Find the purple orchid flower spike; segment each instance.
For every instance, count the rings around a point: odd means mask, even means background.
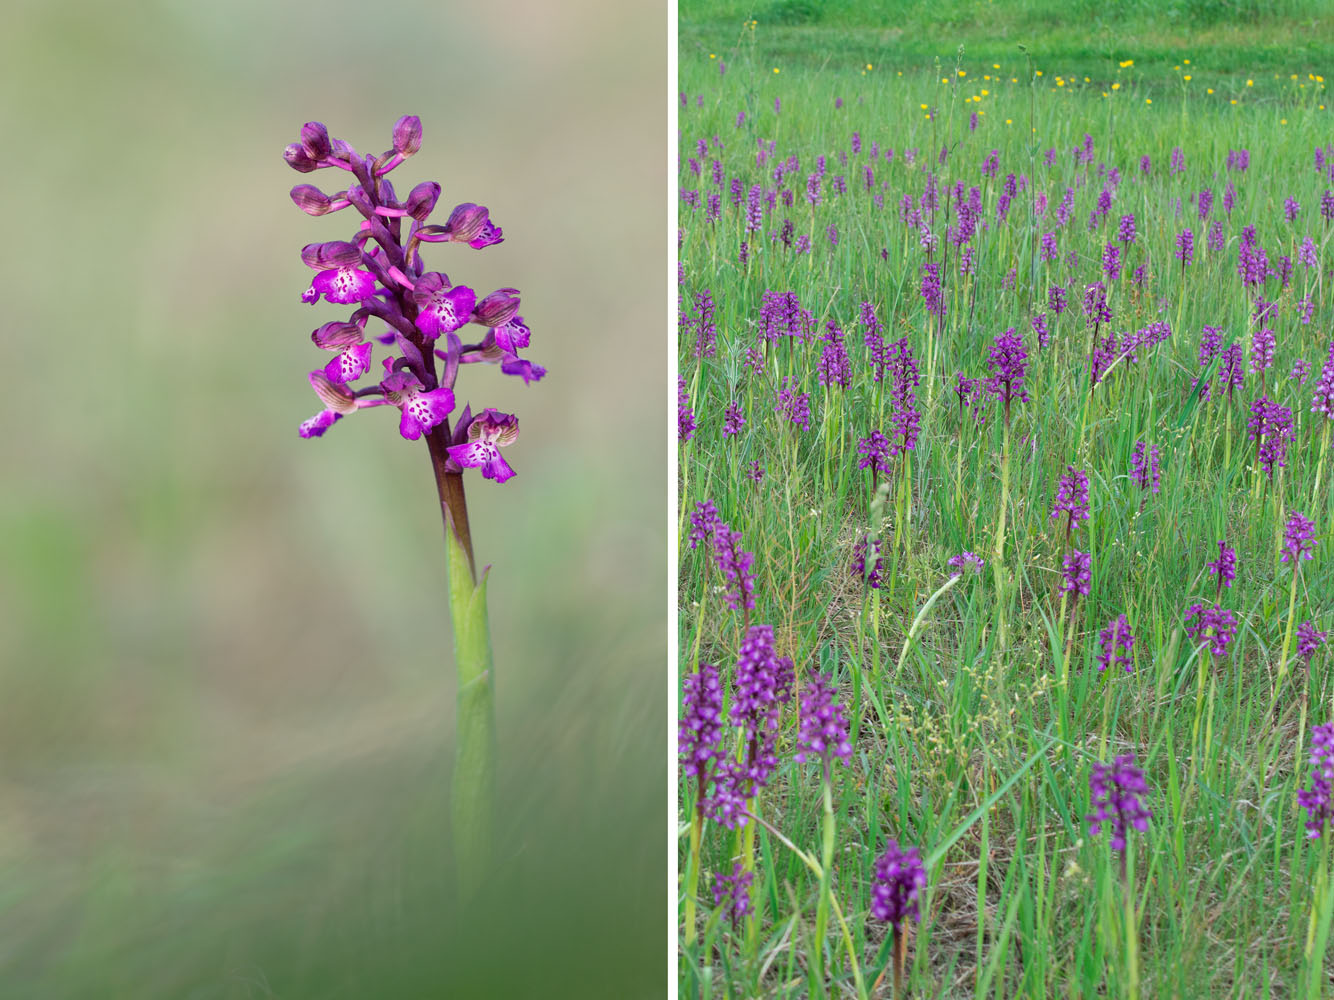
[[[428,270],[422,259],[422,244],[462,243],[479,250],[503,240],[486,207],[469,202],[456,205],[443,225],[428,222],[442,195],[439,183],[418,182],[401,201],[387,175],[422,149],[422,121],[408,114],[394,123],[390,148],[377,155],[363,155],[318,122],[307,122],[282,155],[288,165],[303,175],[334,167],[341,178],[332,194],[306,182],[291,189],[291,201],[307,215],[322,216],[350,209],[360,216],[348,240],[308,244],[301,252],[303,262],[317,272],[301,300],[355,307],[350,317],[320,325],[310,336],[317,347],[335,356],[308,378],[323,408],[299,426],[301,438],[319,437],[341,419],[365,408],[391,405],[399,409],[401,438],[426,441],[444,523],[458,682],[457,755],[451,808],[456,859],[464,895],[474,895],[487,873],[494,818],[495,732],[491,656],[484,584],[479,584],[464,491],[464,470],[478,467],[484,477],[501,483],[516,475],[499,451],[518,437],[518,417],[487,408],[475,417],[469,404],[451,430],[458,394],[455,384],[464,363],[499,363],[502,373],[537,382],[546,370],[517,356],[530,342],[530,330],[518,314],[519,291],[506,286],[480,298],[468,284],[456,284],[442,271]],[[354,385],[371,371],[376,343],[395,352],[380,359],[384,374],[378,383],[358,388]],[[485,330],[476,343],[464,344],[458,332],[470,323]],[[367,330],[372,317],[384,325]]]
[[[467,443],[453,446],[448,449],[449,457],[462,467],[482,468],[484,477],[502,483],[517,475],[500,454],[499,448],[513,443],[519,437],[518,419],[515,415],[501,413],[493,409],[487,409],[467,423]]]

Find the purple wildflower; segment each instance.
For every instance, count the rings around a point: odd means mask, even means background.
[[[1211,653],[1216,659],[1227,655],[1229,645],[1235,637],[1237,628],[1236,618],[1231,611],[1218,607],[1206,607],[1199,603],[1194,603],[1186,611],[1186,630],[1194,644],[1209,643]]]
[[[757,484],[763,480],[764,476],[764,470],[762,465],[759,460],[753,460],[747,468],[745,475],[753,482]]]
[[[421,243],[456,242],[480,249],[503,240],[485,208],[467,202],[454,208],[446,225],[425,225],[439,198],[439,184],[420,183],[399,203],[386,176],[421,148],[421,123],[416,116],[403,116],[393,127],[392,148],[377,158],[360,156],[348,143],[330,137],[324,125],[313,121],[302,127],[300,141],[287,147],[283,158],[300,173],[335,167],[352,174],[353,184],[333,197],[308,184],[297,185],[290,194],[296,206],[316,217],[352,208],[363,218],[355,242],[334,241],[309,245],[302,250],[303,261],[317,272],[302,301],[359,306],[349,322],[324,324],[312,336],[317,345],[336,354],[318,379],[310,379],[326,409],[300,427],[302,437],[317,437],[340,418],[362,408],[391,404],[401,409],[400,434],[411,441],[427,435],[438,446],[459,445],[461,429],[450,435],[447,420],[454,407],[454,383],[461,363],[482,361],[520,364],[526,380],[540,369],[518,359],[508,347],[497,344],[498,328],[505,329],[520,304],[515,289],[501,289],[479,302],[471,287],[451,284],[443,274],[424,271],[416,246]],[[375,336],[383,342],[397,345],[399,357],[385,359],[385,378],[376,386],[354,392],[343,387],[365,375],[371,368],[371,345],[362,334],[371,315],[385,322],[389,332]],[[465,348],[452,334],[471,321],[490,328],[482,343]],[[448,351],[435,351],[434,342],[448,337]],[[434,364],[437,356],[445,361],[443,376]]]
[[[742,611],[747,619],[749,611],[755,608],[755,576],[752,568],[754,555],[741,549],[742,536],[740,532],[734,531],[724,524],[714,532],[713,541],[715,559],[727,582],[725,600],[733,611]]]
[[[1290,223],[1294,221],[1300,210],[1300,203],[1291,197],[1285,199],[1283,207],[1285,219]]]
[[[1114,243],[1107,243],[1104,248],[1102,258],[1103,271],[1107,281],[1114,282],[1120,278],[1122,264],[1120,248]]]
[[[1090,517],[1089,498],[1089,481],[1087,473],[1068,465],[1066,474],[1061,477],[1058,484],[1055,501],[1050,517],[1054,519],[1064,512],[1067,516],[1066,537],[1068,539],[1072,531]]]
[[[896,935],[900,933],[904,919],[919,920],[918,897],[927,884],[926,873],[918,848],[914,847],[901,850],[897,841],[890,839],[885,851],[875,862],[875,882],[872,890],[871,915],[877,920],[890,923]]]
[[[1155,494],[1159,492],[1160,475],[1159,458],[1159,449],[1155,444],[1150,448],[1146,461],[1146,451],[1145,442],[1137,442],[1131,457],[1131,480],[1143,490],[1151,488],[1151,492]]]
[[[481,468],[484,477],[502,483],[517,475],[501,455],[499,449],[513,443],[518,438],[518,417],[489,408],[469,420],[461,419],[455,434],[466,434],[466,442],[448,448],[447,452],[452,461],[465,468]]]
[[[1281,558],[1282,562],[1292,561],[1295,569],[1301,559],[1311,560],[1314,547],[1314,521],[1305,517],[1300,512],[1292,511],[1285,525],[1285,537]]]
[[[955,575],[961,575],[965,569],[971,568],[974,573],[980,574],[985,564],[984,559],[971,551],[965,551],[947,560],[948,565],[956,569]]]
[[[693,437],[696,427],[695,420],[684,377],[678,374],[678,441],[682,443],[689,441]]]
[[[1331,783],[1334,779],[1334,722],[1313,727],[1310,755],[1309,759],[1312,766],[1311,787],[1299,789],[1297,793],[1297,803],[1308,811],[1307,831],[1310,839],[1321,837],[1327,822],[1334,818],[1334,799],[1331,795]]]
[[[854,547],[851,571],[856,578],[863,581],[870,588],[879,588],[883,578],[883,561],[881,553],[881,540],[871,539],[869,535],[863,535],[858,540]]]
[[[1257,457],[1261,467],[1272,479],[1275,466],[1284,467],[1288,443],[1295,439],[1292,410],[1262,396],[1251,405],[1252,416],[1247,425],[1249,438],[1257,442]]]
[[[1194,250],[1194,237],[1191,228],[1185,228],[1176,237],[1177,250],[1173,256],[1182,261],[1183,268],[1192,262]]]
[[[754,876],[753,871],[744,871],[742,861],[736,861],[730,875],[714,872],[713,898],[715,906],[720,908],[721,915],[729,920],[734,930],[739,927],[741,920],[752,911],[749,892]]]
[[[872,482],[873,487],[878,482],[879,471],[886,463],[891,454],[889,439],[877,430],[873,430],[870,436],[859,440],[857,447],[858,453],[863,456],[858,465],[859,469],[871,468]]]
[[[1097,658],[1100,672],[1104,671],[1114,663],[1121,664],[1128,674],[1133,668],[1133,651],[1134,639],[1129,628],[1127,615],[1121,614],[1099,633],[1100,652]]]
[[[1091,554],[1073,550],[1066,556],[1063,562],[1063,591],[1076,597],[1088,595],[1090,591],[1091,573]]]
[[[1218,541],[1219,555],[1217,560],[1206,564],[1208,571],[1218,577],[1218,593],[1221,598],[1221,590],[1225,587],[1230,587],[1236,576],[1236,567],[1237,555],[1235,549],[1227,545],[1225,540]]]
[[[827,772],[833,758],[837,757],[847,764],[851,762],[852,748],[849,739],[848,722],[842,705],[834,701],[837,688],[833,680],[816,671],[809,676],[800,699],[798,746],[793,758],[798,764],[813,759],[821,761]]]
[[[700,777],[701,792],[706,784],[710,765],[720,754],[723,695],[717,668],[713,665],[700,663],[698,670],[687,674],[682,683],[683,695],[678,732],[678,749],[682,773],[688,777]]]
[[[744,415],[739,403],[734,400],[729,403],[725,411],[723,427],[723,433],[725,437],[738,435],[745,423]]]
[[[827,323],[827,332],[821,356],[817,365],[817,383],[823,386],[836,386],[846,389],[851,383],[852,377],[851,364],[843,338],[842,332],[832,320]]]
[[[1272,367],[1276,348],[1276,338],[1273,329],[1265,327],[1255,331],[1252,336],[1250,355],[1250,372],[1255,373],[1261,373]]]
[[[1334,420],[1334,342],[1332,342],[1327,357],[1322,366],[1321,373],[1313,390],[1311,412],[1322,414]]]
[[[1149,791],[1141,770],[1135,766],[1135,754],[1117,756],[1112,764],[1094,763],[1090,778],[1090,789],[1093,811],[1086,817],[1091,836],[1097,837],[1105,826],[1111,828],[1110,843],[1114,850],[1125,851],[1128,828],[1144,832],[1152,814],[1144,805],[1142,799]]]
[[[1118,240],[1127,245],[1134,244],[1137,236],[1135,218],[1133,214],[1128,214],[1120,217],[1117,236]]]
[[[688,536],[689,548],[696,549],[702,541],[706,546],[711,543],[717,529],[726,527],[712,501],[706,499],[699,501],[689,515],[691,530]]]
[[[996,337],[987,363],[992,373],[988,383],[988,391],[1003,400],[1007,426],[1010,418],[1010,406],[1012,399],[1018,398],[1021,402],[1027,402],[1029,397],[1023,387],[1027,357],[1021,338],[1016,333],[1015,328],[1011,327]]]
[[[796,380],[794,376],[787,376],[784,381],[784,386],[778,395],[775,412],[784,416],[803,431],[809,431],[811,415],[808,394],[799,393],[795,385]]]
[[[1050,331],[1048,326],[1045,312],[1036,315],[1031,318],[1030,325],[1036,336],[1038,342],[1039,348],[1044,349],[1048,347],[1050,342]]]
[[[1103,282],[1095,282],[1086,286],[1083,302],[1083,310],[1087,323],[1091,326],[1103,322],[1109,322],[1111,318],[1106,296],[1106,290]]]
[[[1318,649],[1327,640],[1329,633],[1317,630],[1313,621],[1308,620],[1301,623],[1297,628],[1296,634],[1297,640],[1297,656],[1309,666],[1310,660]]]

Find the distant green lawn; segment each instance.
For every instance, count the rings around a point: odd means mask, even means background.
[[[683,54],[701,48],[723,52],[752,39],[743,26],[754,20],[756,56],[779,63],[836,67],[870,65],[898,70],[954,62],[962,46],[966,60],[1004,63],[1018,59],[1023,44],[1039,64],[1098,80],[1129,58],[1144,72],[1168,71],[1188,60],[1197,69],[1196,80],[1206,82],[1220,75],[1256,77],[1256,86],[1271,87],[1278,72],[1286,83],[1292,73],[1327,75],[1334,66],[1334,22],[1329,3],[1301,0],[1261,3],[1254,0],[1164,0],[1160,2],[1106,2],[1039,0],[1017,3],[941,0],[929,4],[904,0],[762,0],[680,0],[680,46]]]

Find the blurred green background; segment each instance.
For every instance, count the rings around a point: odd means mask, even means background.
[[[0,41],[7,234],[0,255],[6,285],[3,486],[0,490],[0,997],[191,997],[663,996],[667,985],[666,465],[664,317],[665,18],[659,5],[519,0],[489,4],[193,2],[110,3],[10,0]],[[462,912],[453,902],[446,823],[454,696],[440,519],[425,447],[398,438],[395,412],[371,410],[303,442],[296,425],[319,408],[304,375],[327,360],[307,335],[346,309],[298,301],[312,274],[298,258],[302,244],[350,236],[351,212],[312,220],[293,207],[286,192],[303,181],[334,189],[332,171],[298,176],[280,158],[304,121],[319,120],[363,152],[387,149],[393,120],[411,112],[424,121],[424,149],[391,176],[401,194],[422,179],[442,182],[441,209],[466,200],[488,205],[506,241],[483,252],[428,246],[426,263],[481,291],[516,285],[547,380],[528,387],[490,367],[464,370],[459,400],[519,413],[523,435],[506,456],[520,476],[504,486],[468,478],[478,563],[493,565],[489,591],[497,672],[502,794],[498,869],[484,898]]]

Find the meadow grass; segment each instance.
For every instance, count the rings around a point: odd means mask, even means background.
[[[1201,87],[1188,67],[1148,78],[1133,51],[1102,62],[1099,82],[1018,55],[882,73],[859,58],[778,64],[762,24],[725,51],[683,43],[680,65],[680,371],[695,427],[680,445],[680,675],[719,664],[727,723],[744,625],[771,624],[776,654],[794,659],[794,691],[778,708],[777,769],[746,806],[755,818],[735,829],[696,813],[697,781],[680,779],[680,985],[683,996],[888,996],[893,934],[869,915],[875,861],[889,838],[921,847],[929,879],[906,953],[906,993],[925,996],[1314,996],[1329,988],[1320,963],[1328,920],[1323,839],[1307,841],[1295,794],[1308,775],[1309,728],[1334,718],[1327,646],[1306,664],[1293,656],[1292,623],[1332,624],[1329,422],[1310,407],[1330,342],[1329,222],[1319,210],[1330,176],[1312,163],[1330,122],[1321,67],[1256,88],[1234,73]],[[858,464],[858,440],[891,428],[892,378],[876,381],[862,303],[872,306],[888,343],[904,338],[920,368],[920,437],[873,482]],[[1089,831],[1091,765],[1129,752],[1144,770],[1152,819],[1120,853]],[[796,764],[798,703],[815,670],[836,681],[854,749],[849,764]],[[707,499],[754,558],[754,609],[732,610],[714,539],[690,544],[691,514]],[[1027,398],[1004,410],[979,390],[961,403],[955,373],[985,380],[994,338],[1012,326],[1024,338]],[[1263,472],[1245,426],[1261,393],[1293,416],[1285,466]],[[1190,641],[1187,607],[1217,603],[1236,614],[1238,634],[1222,658]],[[1092,516],[1071,532],[1049,514],[1067,466],[1088,473]],[[1232,395],[1221,389],[1218,360],[1198,363],[1204,324],[1243,348],[1245,379]],[[982,221],[970,242],[974,274],[963,275],[946,227],[958,223],[958,184],[979,189]],[[1090,392],[1092,332],[1080,308],[1086,284],[1105,281],[1111,316],[1096,336],[1115,335]],[[1289,256],[1293,273],[1248,289],[1236,272],[1243,227],[1252,225],[1274,271]],[[800,336],[762,337],[764,293],[793,292],[808,315]],[[1134,636],[1133,669],[1098,670],[1099,631],[1123,613]],[[753,873],[750,914],[731,920],[710,890],[738,861]],[[1316,521],[1314,560],[1280,561],[1286,520],[1295,509]],[[1092,554],[1088,595],[1062,593],[1062,561],[1072,549]],[[851,568],[858,539],[880,540],[883,576],[872,589]],[[849,354],[850,384],[821,384],[833,324]],[[1249,369],[1252,334],[1264,326],[1277,332],[1277,354],[1263,378]],[[1220,592],[1207,566],[1222,539],[1238,550],[1237,579]],[[809,430],[775,411],[786,379],[810,400]],[[925,261],[942,266],[944,317],[929,314],[920,287]],[[1160,450],[1158,491],[1131,479],[1138,444]],[[720,755],[745,759],[752,749],[725,723]],[[956,577],[947,560],[970,550],[986,568]],[[1109,242],[1125,256],[1119,277],[1108,279],[1101,263]],[[747,198],[761,187],[759,231],[747,230]],[[1051,285],[1066,287],[1070,306],[1058,316],[1047,304]],[[1182,229],[1194,230],[1190,264],[1175,257]],[[1134,214],[1135,242],[1117,241],[1118,220]],[[700,335],[710,293],[716,351]],[[1030,320],[1045,313],[1051,341],[1041,348]],[[738,433],[723,432],[729,403],[745,417]],[[939,191],[935,213],[921,208],[929,176]],[[898,205],[906,195],[922,220],[910,227]],[[1227,170],[1230,151],[1245,149],[1249,167]],[[1309,235],[1320,264],[1296,263]],[[1212,222],[1222,223],[1222,250],[1206,244]],[[1039,252],[1047,232],[1059,243],[1054,261]],[[1201,188],[1214,195],[1207,221],[1199,219]],[[1256,293],[1277,310],[1257,324]],[[1065,225],[1055,218],[1068,187],[1073,199]],[[1288,377],[1298,358],[1312,368],[1305,381]],[[1007,174],[1016,188],[1002,221]],[[1089,221],[1104,190],[1111,207]]]

